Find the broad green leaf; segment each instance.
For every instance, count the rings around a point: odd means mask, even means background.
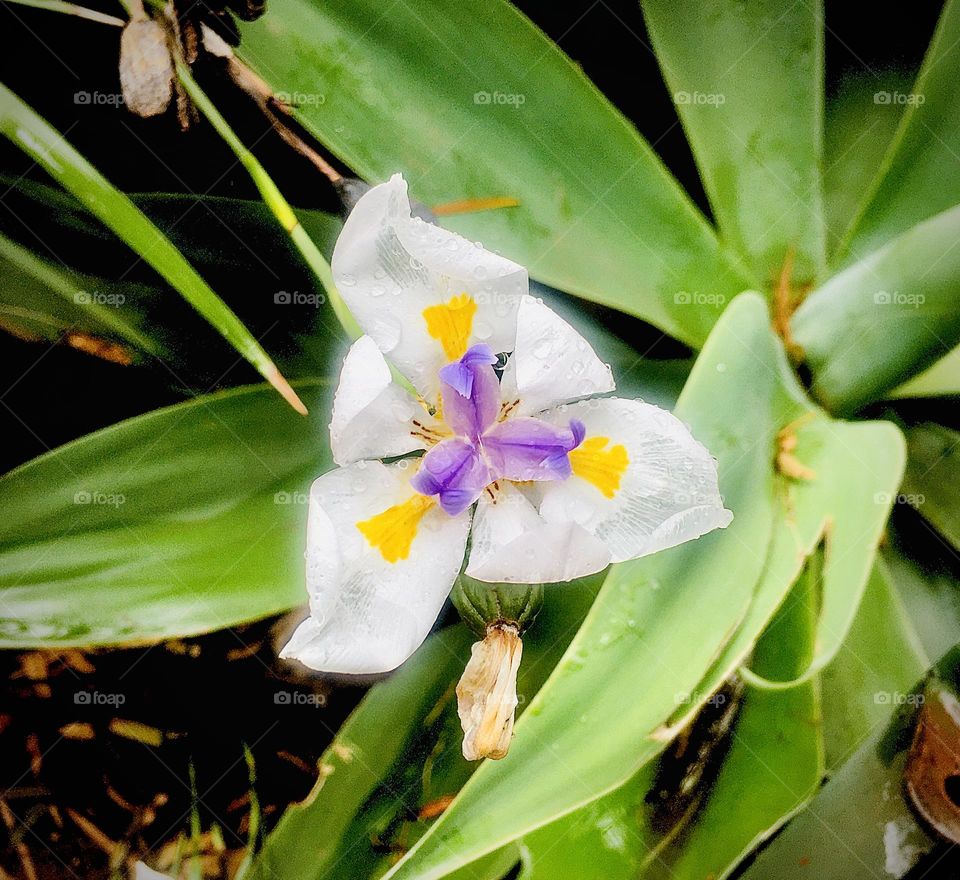
[[[528,267],[532,276],[554,287],[641,317],[689,344],[701,345],[724,305],[751,284],[648,145],[584,75],[542,32],[505,0],[431,0],[415,5],[398,3],[387,12],[375,0],[276,0],[268,17],[243,27],[242,57],[277,90],[291,95],[299,106],[298,117],[334,153],[364,177],[377,182],[400,170],[407,176],[414,197],[429,205],[500,195],[518,200],[520,206],[448,218],[445,224]]]
[[[875,556],[904,468],[904,441],[897,427],[887,422],[851,423],[820,418],[798,431],[797,457],[815,472],[809,480],[800,479],[785,487],[785,516],[781,524],[784,534],[776,536],[765,576],[790,568],[822,536],[825,548],[814,649],[809,667],[799,677],[807,679],[827,665],[838,652],[854,620],[873,566]],[[765,595],[761,585],[760,599]]]
[[[0,534],[0,647],[113,644],[200,633],[285,610],[303,601],[303,547],[307,494],[311,480],[328,466],[325,411],[331,397],[323,379],[298,385],[316,414],[303,420],[265,386],[245,387],[201,397],[122,422],[46,454],[0,478],[0,498],[5,514]]]
[[[511,751],[503,761],[483,763],[442,818],[389,876],[422,880],[439,877],[591,801],[625,782],[664,746],[660,728],[676,708],[676,693],[693,691],[746,612],[766,555],[774,506],[772,451],[781,411],[791,406],[780,382],[783,355],[771,333],[765,302],[753,293],[739,297],[725,314],[695,365],[675,411],[719,460],[721,491],[736,517],[729,528],[661,554],[613,567],[588,617],[559,665],[518,724]],[[624,701],[623,693],[639,694],[642,698]],[[731,422],[729,414],[735,408],[741,417]]]
[[[713,782],[708,771],[700,785],[710,785],[698,807],[681,827],[662,835],[651,827],[651,808],[646,799],[654,781],[650,765],[618,790],[527,836],[523,842],[525,868],[521,880],[634,880],[638,877],[669,877],[678,880],[725,876],[750,847],[780,824],[813,790],[823,769],[815,685],[808,683],[784,692],[746,691],[722,765]],[[809,665],[812,655],[816,578],[804,576],[755,649],[754,664],[771,677],[793,678]]]
[[[901,398],[955,396],[960,395],[960,347],[956,347],[926,370],[893,390],[888,396],[892,398]]]
[[[907,432],[909,457],[903,484],[903,492],[907,501],[919,511],[956,550],[960,552],[960,432],[930,422],[911,429]]]
[[[652,860],[646,876],[690,880],[726,877],[753,850],[765,840],[815,793],[824,769],[820,706],[817,684],[808,682],[788,690],[773,692],[748,689],[732,735],[732,744],[710,793],[688,832],[677,838],[657,859]],[[803,574],[755,648],[752,668],[769,679],[795,679],[809,666],[814,656],[817,592],[816,566]]]
[[[909,91],[878,89],[877,100],[902,102],[906,108],[897,132],[873,185],[866,193],[864,204],[836,257],[843,263],[862,258],[923,221],[960,204],[960,164],[957,160],[957,145],[960,140],[960,106],[956,99],[956,86],[960,71],[960,1],[947,0],[918,77]]]
[[[920,642],[928,656],[938,656],[960,641],[960,568],[955,551],[941,536],[918,515],[907,509],[896,512],[889,525],[889,540],[881,555]]]
[[[824,729],[828,769],[832,771],[842,765],[866,738],[889,719],[890,710],[931,664],[922,646],[882,559],[878,558],[854,622],[836,657],[823,671],[822,682]]]
[[[795,250],[794,279],[799,286],[822,278],[825,262],[825,231],[821,174],[823,141],[823,12],[819,0],[785,6],[776,0],[721,0],[707,4],[693,0],[642,0],[641,4],[656,54],[694,153],[723,239],[753,268],[757,276],[772,287],[790,250]]]
[[[825,220],[829,257],[840,244],[863,200],[863,196],[874,180],[907,105],[892,100],[893,95],[909,94],[912,79],[901,72],[892,70],[874,71],[869,73],[845,75],[834,95],[827,100],[825,114],[823,179]],[[885,101],[886,94],[892,96],[889,102]]]
[[[951,876],[951,861],[943,859],[947,848],[930,837],[918,823],[903,794],[903,772],[920,700],[930,696],[922,681],[903,693],[901,704],[888,706],[888,719],[829,780],[817,796],[758,857],[741,875],[746,880],[803,880],[812,876],[822,880],[874,880],[887,877],[904,878],[916,865],[916,877]],[[938,663],[935,670],[955,693],[960,672],[960,656],[955,649]]]
[[[288,880],[343,880],[380,875],[395,859],[394,850],[409,847],[436,819],[417,819],[424,808],[456,793],[476,766],[461,758],[461,737],[454,688],[470,655],[472,635],[460,624],[433,636],[399,671],[372,688],[322,757],[319,781],[306,800],[288,809],[269,837],[247,880],[271,880],[279,875]],[[576,583],[549,586],[542,611],[525,636],[518,685],[520,716],[561,656],[585,616],[603,579],[600,575]],[[492,855],[492,861],[478,877],[501,876],[520,859],[515,847]]]
[[[850,412],[876,399],[945,354],[960,341],[960,310],[956,306],[956,287],[960,272],[960,248],[956,247],[960,206],[924,221],[837,274],[806,299],[793,316],[792,331],[813,373],[813,392],[832,412]]]
[[[652,779],[652,765],[648,765],[618,789],[527,835],[522,842],[523,867],[518,880],[636,880],[641,865],[657,842],[653,832],[643,826],[642,816],[647,809],[646,798]]]
[[[81,201],[87,209],[109,227],[176,290],[298,411],[304,411],[302,403],[256,339],[223,301],[210,288],[176,248],[128,197],[115,188],[54,129],[15,94],[0,83],[0,132]]]
[[[162,343],[150,337],[141,329],[139,317],[134,310],[126,307],[127,300],[137,294],[133,284],[103,285],[101,279],[82,275],[42,259],[0,233],[0,320],[16,331],[52,341],[71,331],[117,338],[132,347],[130,357],[140,354],[160,355],[164,350]]]

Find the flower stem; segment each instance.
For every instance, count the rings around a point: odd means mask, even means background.
[[[203,114],[226,143],[250,176],[267,206],[291,239],[324,288],[336,316],[344,330],[352,340],[362,335],[362,331],[337,290],[329,264],[319,249],[301,225],[294,212],[274,182],[259,161],[234,132],[220,112],[197,83],[183,59],[176,59],[176,67],[178,78],[197,109]]]

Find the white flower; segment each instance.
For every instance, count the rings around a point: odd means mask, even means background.
[[[462,567],[470,535],[466,574],[488,582],[545,583],[576,579],[618,562],[656,552],[726,526],[733,516],[721,505],[714,459],[674,415],[640,401],[593,397],[615,388],[609,369],[574,329],[529,293],[525,269],[448,231],[411,216],[405,181],[398,175],[364,195],[349,216],[335,248],[332,267],[339,291],[366,334],[355,342],[345,358],[330,427],[333,456],[340,467],[318,478],[311,487],[306,556],[310,613],[282,652],[317,670],[351,673],[384,672],[402,663],[425,639]],[[386,358],[412,383],[417,397],[392,381]]]

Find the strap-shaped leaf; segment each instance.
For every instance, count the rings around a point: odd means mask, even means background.
[[[132,352],[158,355],[165,350],[162,341],[151,337],[140,325],[141,321],[132,304],[126,304],[136,286],[129,283],[104,285],[102,279],[86,276],[47,261],[0,233],[0,315],[6,325],[27,335],[52,340],[60,339],[66,333],[77,332],[115,337],[130,345]]]
[[[813,374],[813,392],[833,412],[851,412],[876,399],[949,352],[960,340],[960,310],[956,306],[957,279],[960,275],[960,247],[956,247],[960,218],[960,205],[924,221],[831,278],[805,300],[792,318],[792,332]]]
[[[882,557],[878,557],[854,623],[832,663],[825,668],[821,677],[825,744],[828,770],[833,771],[846,762],[863,741],[888,719],[891,706],[896,705],[929,666],[930,660],[920,643],[915,629]]]
[[[786,5],[776,0],[713,0],[643,0],[642,6],[657,57],[691,145],[723,239],[745,259],[759,278],[772,287],[789,251],[795,251],[795,280],[800,285],[822,278],[825,261],[825,233],[821,175],[823,128],[823,13],[820,0]]]
[[[133,249],[138,256],[149,264],[182,296],[298,411],[305,412],[303,404],[258,342],[230,309],[210,288],[170,241],[133,203],[129,198],[114,187],[54,129],[8,88],[0,84],[0,133],[32,158]]]
[[[265,386],[253,386],[205,396],[125,421],[48,453],[0,478],[0,500],[6,513],[0,531],[0,647],[112,644],[199,633],[262,617],[291,607],[303,600],[303,544],[309,483],[328,463],[323,416],[299,417]],[[330,403],[323,381],[298,384],[319,415]]]
[[[444,219],[445,224],[528,267],[532,276],[562,290],[639,316],[686,342],[700,345],[725,304],[751,283],[718,244],[716,236],[645,141],[557,46],[505,0],[441,0],[394,4],[387,13],[378,0],[276,0],[267,19],[243,26],[242,55],[275,89],[287,94],[299,106],[298,117],[337,155],[368,180],[380,182],[399,169],[406,174],[415,198],[430,205],[500,195],[519,200],[519,206]]]
[[[956,99],[957,82],[960,77],[960,1],[947,0],[918,77],[909,92],[881,88],[875,92],[875,101],[902,102],[906,108],[895,138],[859,213],[836,256],[839,266],[861,258],[923,221],[960,203],[960,163],[957,158],[957,146],[960,141],[960,103]]]
[[[956,347],[930,367],[907,382],[890,392],[890,398],[900,398],[954,396],[960,395],[960,347]]]
[[[693,771],[703,774],[687,794],[692,804],[674,827],[657,832],[652,826],[653,809],[648,798],[655,777],[648,766],[620,789],[524,838],[525,867],[520,880],[631,880],[657,878],[688,880],[726,876],[750,847],[773,832],[814,790],[822,771],[822,751],[816,688],[810,683],[786,692],[747,691],[736,704],[719,702],[717,712],[735,713],[732,730],[722,742],[712,741],[702,730],[689,745],[687,775],[675,768],[676,780],[691,784]],[[803,578],[757,647],[755,661],[768,675],[791,677],[810,663],[813,640],[815,585]],[[709,762],[723,761],[720,767],[697,767],[704,744],[711,748]],[[725,694],[712,698],[718,701],[734,698]]]
[[[904,794],[904,771],[917,719],[917,707],[932,696],[923,689],[930,679],[929,674],[900,695],[886,707],[888,722],[875,728],[871,736],[825,785],[816,797],[741,875],[746,880],[804,880],[814,871],[818,880],[874,880],[879,877],[948,876],[955,872],[954,854],[919,823]],[[935,666],[932,674],[940,676],[955,693],[960,667],[960,651],[954,649]]]
[[[930,422],[916,427],[908,431],[909,459],[902,489],[905,497],[954,549],[960,552],[960,432]]]

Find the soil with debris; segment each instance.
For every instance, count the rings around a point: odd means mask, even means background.
[[[231,878],[248,846],[252,810],[259,811],[261,832],[272,828],[287,806],[306,797],[317,777],[317,760],[364,690],[358,686],[336,686],[304,675],[276,657],[278,618],[201,637],[138,648],[0,653],[0,879],[130,878],[137,859],[171,875],[199,861],[206,877]],[[251,798],[251,772],[244,746],[249,747],[255,779]]]

